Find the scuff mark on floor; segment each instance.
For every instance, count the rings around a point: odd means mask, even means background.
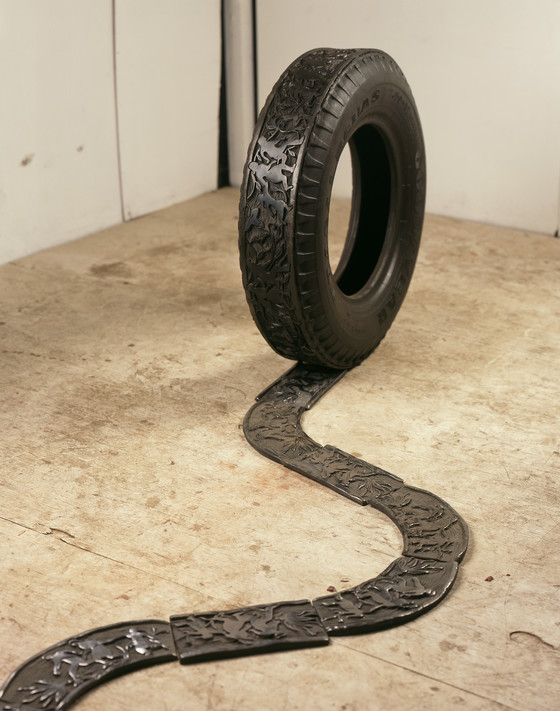
[[[537,634],[530,632],[521,630],[517,630],[509,633],[509,638],[515,641],[530,642],[534,641],[547,647],[551,649],[556,650],[557,648],[552,644],[543,639]]]

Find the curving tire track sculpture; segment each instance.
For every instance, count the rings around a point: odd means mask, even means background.
[[[111,678],[147,666],[165,662],[195,663],[213,659],[329,644],[330,636],[371,632],[407,622],[438,604],[451,589],[468,543],[468,528],[459,514],[436,494],[409,486],[394,475],[329,445],[319,445],[302,430],[301,418],[347,371],[369,354],[385,334],[402,301],[412,274],[421,228],[425,184],[422,140],[411,96],[404,98],[404,78],[392,58],[375,50],[320,50],[305,53],[285,71],[263,110],[249,151],[240,207],[240,247],[245,289],[254,318],[266,339],[278,352],[301,361],[265,390],[243,420],[248,443],[265,456],[324,485],[360,505],[374,507],[389,516],[403,534],[403,554],[378,575],[353,588],[311,600],[287,601],[223,611],[175,615],[169,621],[147,620],[123,622],[77,634],[35,655],[12,673],[0,690],[0,711],[61,711],[70,707],[83,693]],[[328,263],[324,198],[328,201],[335,168],[345,141],[351,143],[355,180],[353,216],[341,265],[333,276]],[[371,218],[366,188],[377,191],[380,187],[363,161],[382,154],[368,127],[372,125],[386,143],[391,188],[388,208],[380,221]],[[314,179],[310,164],[317,161],[317,133],[326,112],[337,114],[333,134],[341,133]],[[384,228],[375,251],[364,248],[363,226],[370,230]],[[395,176],[409,175],[408,182],[393,184]],[[364,312],[373,325],[363,330]],[[387,106],[398,113],[392,125]],[[357,107],[363,107],[360,120],[353,118]],[[314,198],[309,179],[319,186]],[[363,95],[378,97],[364,105]],[[331,111],[338,100],[341,111]]]

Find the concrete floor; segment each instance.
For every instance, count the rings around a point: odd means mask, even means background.
[[[319,596],[331,585],[343,590],[378,574],[401,550],[400,536],[387,517],[364,509],[258,455],[244,440],[240,424],[255,395],[291,365],[269,349],[252,322],[241,285],[236,246],[237,191],[226,189],[1,267],[0,366],[2,452],[0,518],[0,677],[49,645],[81,631],[113,622]],[[418,265],[407,299],[385,341],[367,361],[346,376],[308,415],[304,426],[313,438],[353,453],[441,496],[460,512],[470,526],[471,544],[452,593],[440,606],[409,624],[374,634],[334,639],[329,647],[182,667],[171,663],[115,680],[84,697],[75,707],[83,711],[103,709],[354,711],[366,709],[487,709],[546,710],[560,707],[560,445],[558,424],[560,333],[560,239],[428,216]]]

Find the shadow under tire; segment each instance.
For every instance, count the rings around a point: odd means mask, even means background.
[[[417,109],[404,75],[391,57],[378,50],[315,49],[296,59],[280,77],[260,114],[248,152],[241,191],[239,222],[240,261],[246,295],[254,320],[271,347],[284,357],[342,370],[357,365],[374,350],[391,325],[403,301],[413,273],[422,231],[426,187],[424,143]],[[328,221],[332,186],[339,158],[347,143],[352,157],[353,191],[348,234],[338,266],[333,274],[328,251]]]

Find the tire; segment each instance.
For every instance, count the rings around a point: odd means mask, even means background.
[[[425,155],[420,121],[409,86],[395,61],[382,51],[363,49],[351,50],[315,49],[299,57],[280,77],[260,114],[248,153],[241,191],[239,226],[240,262],[247,299],[256,324],[273,349],[284,357],[343,370],[359,364],[382,340],[402,304],[413,273],[421,236],[425,198]],[[340,154],[348,142],[352,158],[353,190],[350,224],[340,263],[333,275],[328,255],[328,221],[331,190]]]

